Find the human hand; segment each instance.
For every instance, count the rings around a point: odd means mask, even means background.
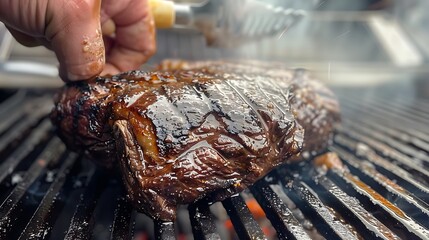
[[[34,46],[43,45],[55,52],[60,64],[60,77],[66,81],[72,81],[88,79],[100,74],[114,74],[120,72],[139,68],[156,51],[154,22],[150,12],[148,0],[31,0],[0,0],[0,21],[4,22],[17,41],[26,46]],[[114,34],[109,36],[104,35],[102,29],[109,31],[114,30]]]

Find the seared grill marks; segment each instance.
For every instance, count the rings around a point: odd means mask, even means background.
[[[59,134],[72,149],[84,149],[89,157],[104,160],[109,166],[118,158],[125,184],[130,197],[138,209],[157,219],[166,220],[175,219],[176,205],[190,203],[209,195],[221,200],[246,188],[281,163],[298,159],[302,148],[311,155],[319,153],[329,145],[334,125],[338,120],[338,107],[332,93],[323,86],[309,79],[307,74],[301,71],[264,69],[253,66],[219,62],[200,62],[183,69],[149,73],[134,71],[107,78],[98,78],[93,83],[69,84],[58,95],[52,117],[53,123],[58,126]]]

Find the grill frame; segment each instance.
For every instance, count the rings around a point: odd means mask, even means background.
[[[345,173],[335,169],[322,170],[308,162],[280,167],[253,185],[245,194],[252,196],[257,200],[280,239],[308,239],[318,236],[328,239],[391,238],[423,239],[429,236],[429,225],[425,220],[429,218],[429,178],[427,173],[429,165],[429,131],[420,128],[427,122],[424,118],[429,112],[424,110],[429,101],[402,99],[393,102],[377,96],[362,100],[359,94],[340,89],[337,91],[343,110],[343,125],[337,129],[333,145],[329,150],[337,153],[349,171]],[[51,105],[50,93],[38,94],[31,91],[21,90],[0,105],[0,117],[6,120],[0,124],[0,151],[3,157],[0,162],[0,184],[2,191],[0,210],[0,238],[39,239],[51,238],[82,239],[96,238],[100,220],[95,216],[105,197],[114,199],[116,205],[108,225],[110,239],[131,239],[142,232],[138,217],[141,213],[136,213],[125,198],[125,193],[117,174],[98,168],[77,154],[68,152],[62,142],[53,133],[51,124],[46,117]],[[229,217],[239,239],[266,239],[261,226],[248,208],[243,193],[224,200],[221,205]],[[197,239],[224,239],[218,214],[208,202],[203,200],[186,207],[193,237]],[[157,239],[175,239],[187,232],[178,226],[183,224],[183,217],[172,223],[153,222],[153,231],[146,236]],[[64,216],[66,225],[61,228],[55,222]],[[14,185],[12,179],[21,173],[23,178]],[[72,209],[68,209],[73,195],[77,196]],[[49,183],[45,180],[52,170],[54,178]],[[109,196],[105,194],[107,188],[115,188]],[[45,186],[34,191],[38,184]]]

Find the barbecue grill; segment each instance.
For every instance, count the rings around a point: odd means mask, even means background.
[[[405,65],[413,70],[396,67],[405,63],[397,58],[407,50],[382,48],[383,36],[376,41],[369,34],[363,51],[358,49],[349,62],[342,53],[357,36],[379,29],[378,15],[365,14],[348,18],[347,29],[353,30],[335,39],[337,48],[328,55],[336,68],[345,67],[365,70],[366,83],[357,85],[352,81],[362,75],[344,73],[344,69],[326,72],[319,70],[328,66],[321,61],[325,56],[310,55],[312,51],[302,51],[297,65],[311,68],[331,85],[339,99],[342,115],[342,125],[336,129],[333,146],[326,151],[338,154],[346,170],[317,165],[310,161],[281,166],[248,189],[221,202],[214,202],[204,199],[188,206],[179,206],[176,222],[157,222],[135,211],[127,201],[120,177],[117,173],[101,169],[77,153],[69,152],[55,134],[47,116],[52,106],[53,85],[60,84],[59,80],[45,81],[42,88],[0,88],[0,239],[229,239],[429,239],[429,100],[426,66],[414,65],[426,60],[420,55],[411,56]],[[190,60],[246,57],[285,62],[284,55],[277,50],[283,46],[280,40],[268,40],[242,48],[224,50],[207,48],[201,34],[186,29],[158,31],[159,51],[152,61],[157,62],[167,57],[185,58]],[[291,29],[291,45],[295,44],[293,36],[302,37],[299,29]],[[22,51],[9,56],[11,60],[22,60]],[[324,14],[318,14],[319,29],[328,24],[327,20],[319,21]],[[336,78],[341,78],[349,85],[338,85]],[[388,69],[389,74],[374,74],[381,69]],[[298,55],[285,47],[291,59]],[[330,39],[318,38],[321,46]],[[331,26],[331,33],[342,34]],[[345,22],[336,22],[334,26],[343,26]],[[307,62],[309,58],[320,62]],[[38,85],[29,79],[28,84]],[[369,24],[365,20],[369,16],[371,20]],[[417,54],[413,51],[404,53]]]
[[[323,169],[309,162],[282,166],[259,181],[247,191],[218,203],[202,201],[179,209],[178,220],[173,223],[154,222],[142,214],[135,212],[126,200],[119,176],[96,167],[89,161],[74,153],[68,152],[63,144],[53,133],[51,124],[46,117],[51,105],[51,93],[22,90],[10,93],[1,103],[0,148],[2,158],[0,169],[1,206],[0,239],[63,239],[107,239],[142,239],[148,238],[167,239],[192,235],[196,239],[218,239],[230,231],[224,225],[228,215],[236,235],[243,239],[263,239],[267,237],[261,228],[261,224],[247,204],[249,198],[255,198],[279,238],[307,239],[312,238],[340,239],[377,238],[427,239],[429,235],[429,130],[425,127],[428,123],[429,98],[410,99],[399,98],[392,102],[389,98],[383,96],[361,99],[361,92],[352,93],[340,88],[336,90],[342,105],[343,125],[337,129],[334,140],[335,144],[329,150],[337,153],[349,171],[342,172],[337,169]]]

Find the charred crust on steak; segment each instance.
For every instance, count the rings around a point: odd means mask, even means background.
[[[245,189],[280,164],[301,159],[301,152],[305,151],[312,155],[322,152],[331,143],[334,125],[339,121],[339,106],[332,92],[316,81],[304,70],[288,70],[274,64],[266,65],[254,62],[244,64],[231,62],[174,62],[160,64],[163,71],[152,72],[132,71],[109,77],[100,77],[88,83],[67,84],[56,96],[51,118],[58,129],[58,133],[70,149],[84,151],[91,158],[108,167],[119,164],[128,195],[136,208],[154,218],[169,221],[174,220],[177,204],[188,204],[207,197],[221,200]]]

